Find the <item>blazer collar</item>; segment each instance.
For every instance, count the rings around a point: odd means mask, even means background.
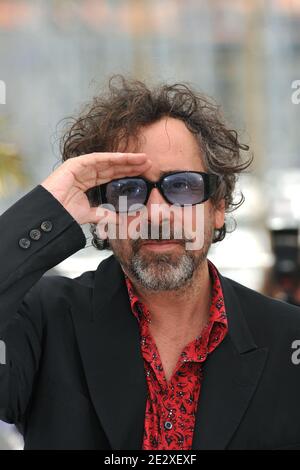
[[[147,386],[142,355],[140,351],[139,331],[137,321],[131,311],[122,268],[113,255],[100,263],[95,273],[95,280],[90,303],[86,304],[86,296],[77,297],[76,305],[72,305],[72,313],[81,356],[91,399],[103,429],[113,449],[141,449],[142,443],[147,392]]]
[[[215,449],[225,449],[229,444],[249,405],[251,399],[257,387],[263,371],[268,352],[267,348],[258,348],[249,329],[236,292],[233,287],[232,280],[223,276],[218,272],[222,286],[226,311],[228,320],[228,333],[222,342],[205,361],[203,371],[203,378],[197,410],[195,427],[192,448],[200,450]]]
[[[89,302],[85,296],[78,296],[72,310],[78,342],[91,398],[101,424],[113,449],[141,449],[142,445],[147,394],[147,386],[140,346],[139,329],[137,321],[131,311],[123,270],[113,254],[100,263],[95,273],[94,287]],[[219,346],[206,360],[204,366],[204,378],[201,388],[196,418],[192,449],[222,449],[226,447],[244,414],[261,376],[266,357],[266,350],[257,348],[247,324],[231,280],[223,276],[218,272],[223,290],[229,330],[228,334]]]

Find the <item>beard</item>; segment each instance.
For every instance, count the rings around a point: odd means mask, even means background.
[[[176,256],[169,254],[152,254],[146,257],[138,253],[132,257],[130,265],[130,272],[141,285],[148,290],[155,291],[166,291],[175,290],[181,288],[192,278],[194,273],[201,263],[202,261],[201,257],[197,257],[189,253],[185,253]]]
[[[119,240],[109,241],[114,254],[127,274],[147,290],[156,292],[163,291],[174,291],[186,287],[193,278],[196,271],[203,265],[212,242],[214,230],[213,227],[206,227],[203,246],[201,250],[185,250],[185,243],[191,241],[190,239],[180,239],[180,254],[179,251],[167,253],[146,252],[141,249],[143,243],[143,239],[131,240]],[[175,237],[169,238],[178,241]],[[157,240],[163,240],[160,236]]]

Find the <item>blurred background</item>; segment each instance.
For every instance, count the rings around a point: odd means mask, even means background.
[[[79,110],[82,105],[99,92],[113,73],[123,73],[153,83],[160,81],[176,82],[185,81],[212,97],[221,104],[228,123],[240,133],[241,141],[250,145],[255,161],[237,185],[237,198],[241,190],[246,198],[244,205],[227,220],[234,226],[234,218],[238,227],[221,242],[213,246],[209,257],[223,274],[265,294],[300,306],[300,265],[299,246],[300,198],[300,0],[41,0],[0,0],[0,214],[50,174],[60,162],[58,146],[61,120]],[[83,227],[87,237],[86,247],[45,274],[61,274],[73,277],[95,268],[109,252],[100,252],[92,247],[88,227]],[[22,440],[13,427],[0,423],[0,448],[22,449]]]

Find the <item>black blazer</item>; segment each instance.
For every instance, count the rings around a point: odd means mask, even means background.
[[[23,429],[26,449],[141,449],[142,442],[147,389],[142,357],[140,352],[138,323],[131,312],[122,270],[114,255],[100,263],[96,271],[88,271],[74,279],[61,276],[42,276],[46,271],[85,246],[86,238],[80,226],[54,197],[41,186],[38,185],[0,216],[0,316],[2,324],[1,338],[6,344],[6,363],[0,365],[0,416],[2,420],[17,424]],[[204,377],[199,400],[192,449],[257,449],[300,448],[300,367],[292,362],[292,343],[300,337],[300,308],[264,296],[220,274],[229,326],[229,333],[221,344],[208,358],[204,366]]]

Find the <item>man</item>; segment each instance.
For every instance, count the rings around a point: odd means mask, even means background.
[[[239,142],[235,132],[227,129],[214,104],[185,84],[161,85],[151,90],[144,83],[122,78],[118,87],[110,80],[108,94],[96,97],[71,126],[62,141],[63,164],[0,217],[1,240],[0,307],[3,325],[2,338],[6,356],[1,365],[0,405],[1,419],[16,424],[23,430],[26,449],[137,449],[152,450],[300,448],[300,373],[297,350],[300,337],[300,309],[262,295],[222,275],[207,257],[211,244],[222,240],[226,234],[225,213],[234,208],[233,191],[237,175],[249,166],[250,160],[243,161],[241,151],[248,149]],[[86,239],[80,225],[90,223],[95,248],[109,246],[114,254],[100,263],[96,271],[89,271],[74,279],[61,276],[42,277],[46,271],[86,245]],[[147,236],[137,235],[137,225],[146,227]],[[134,204],[141,207],[142,219],[132,208]],[[120,237],[120,230],[126,222],[126,237]],[[121,196],[126,198],[127,207],[121,206]],[[118,228],[116,237],[107,228]],[[197,240],[202,243],[192,246],[187,243]],[[163,231],[166,225],[170,231],[167,237]],[[156,207],[163,208],[157,217]]]

